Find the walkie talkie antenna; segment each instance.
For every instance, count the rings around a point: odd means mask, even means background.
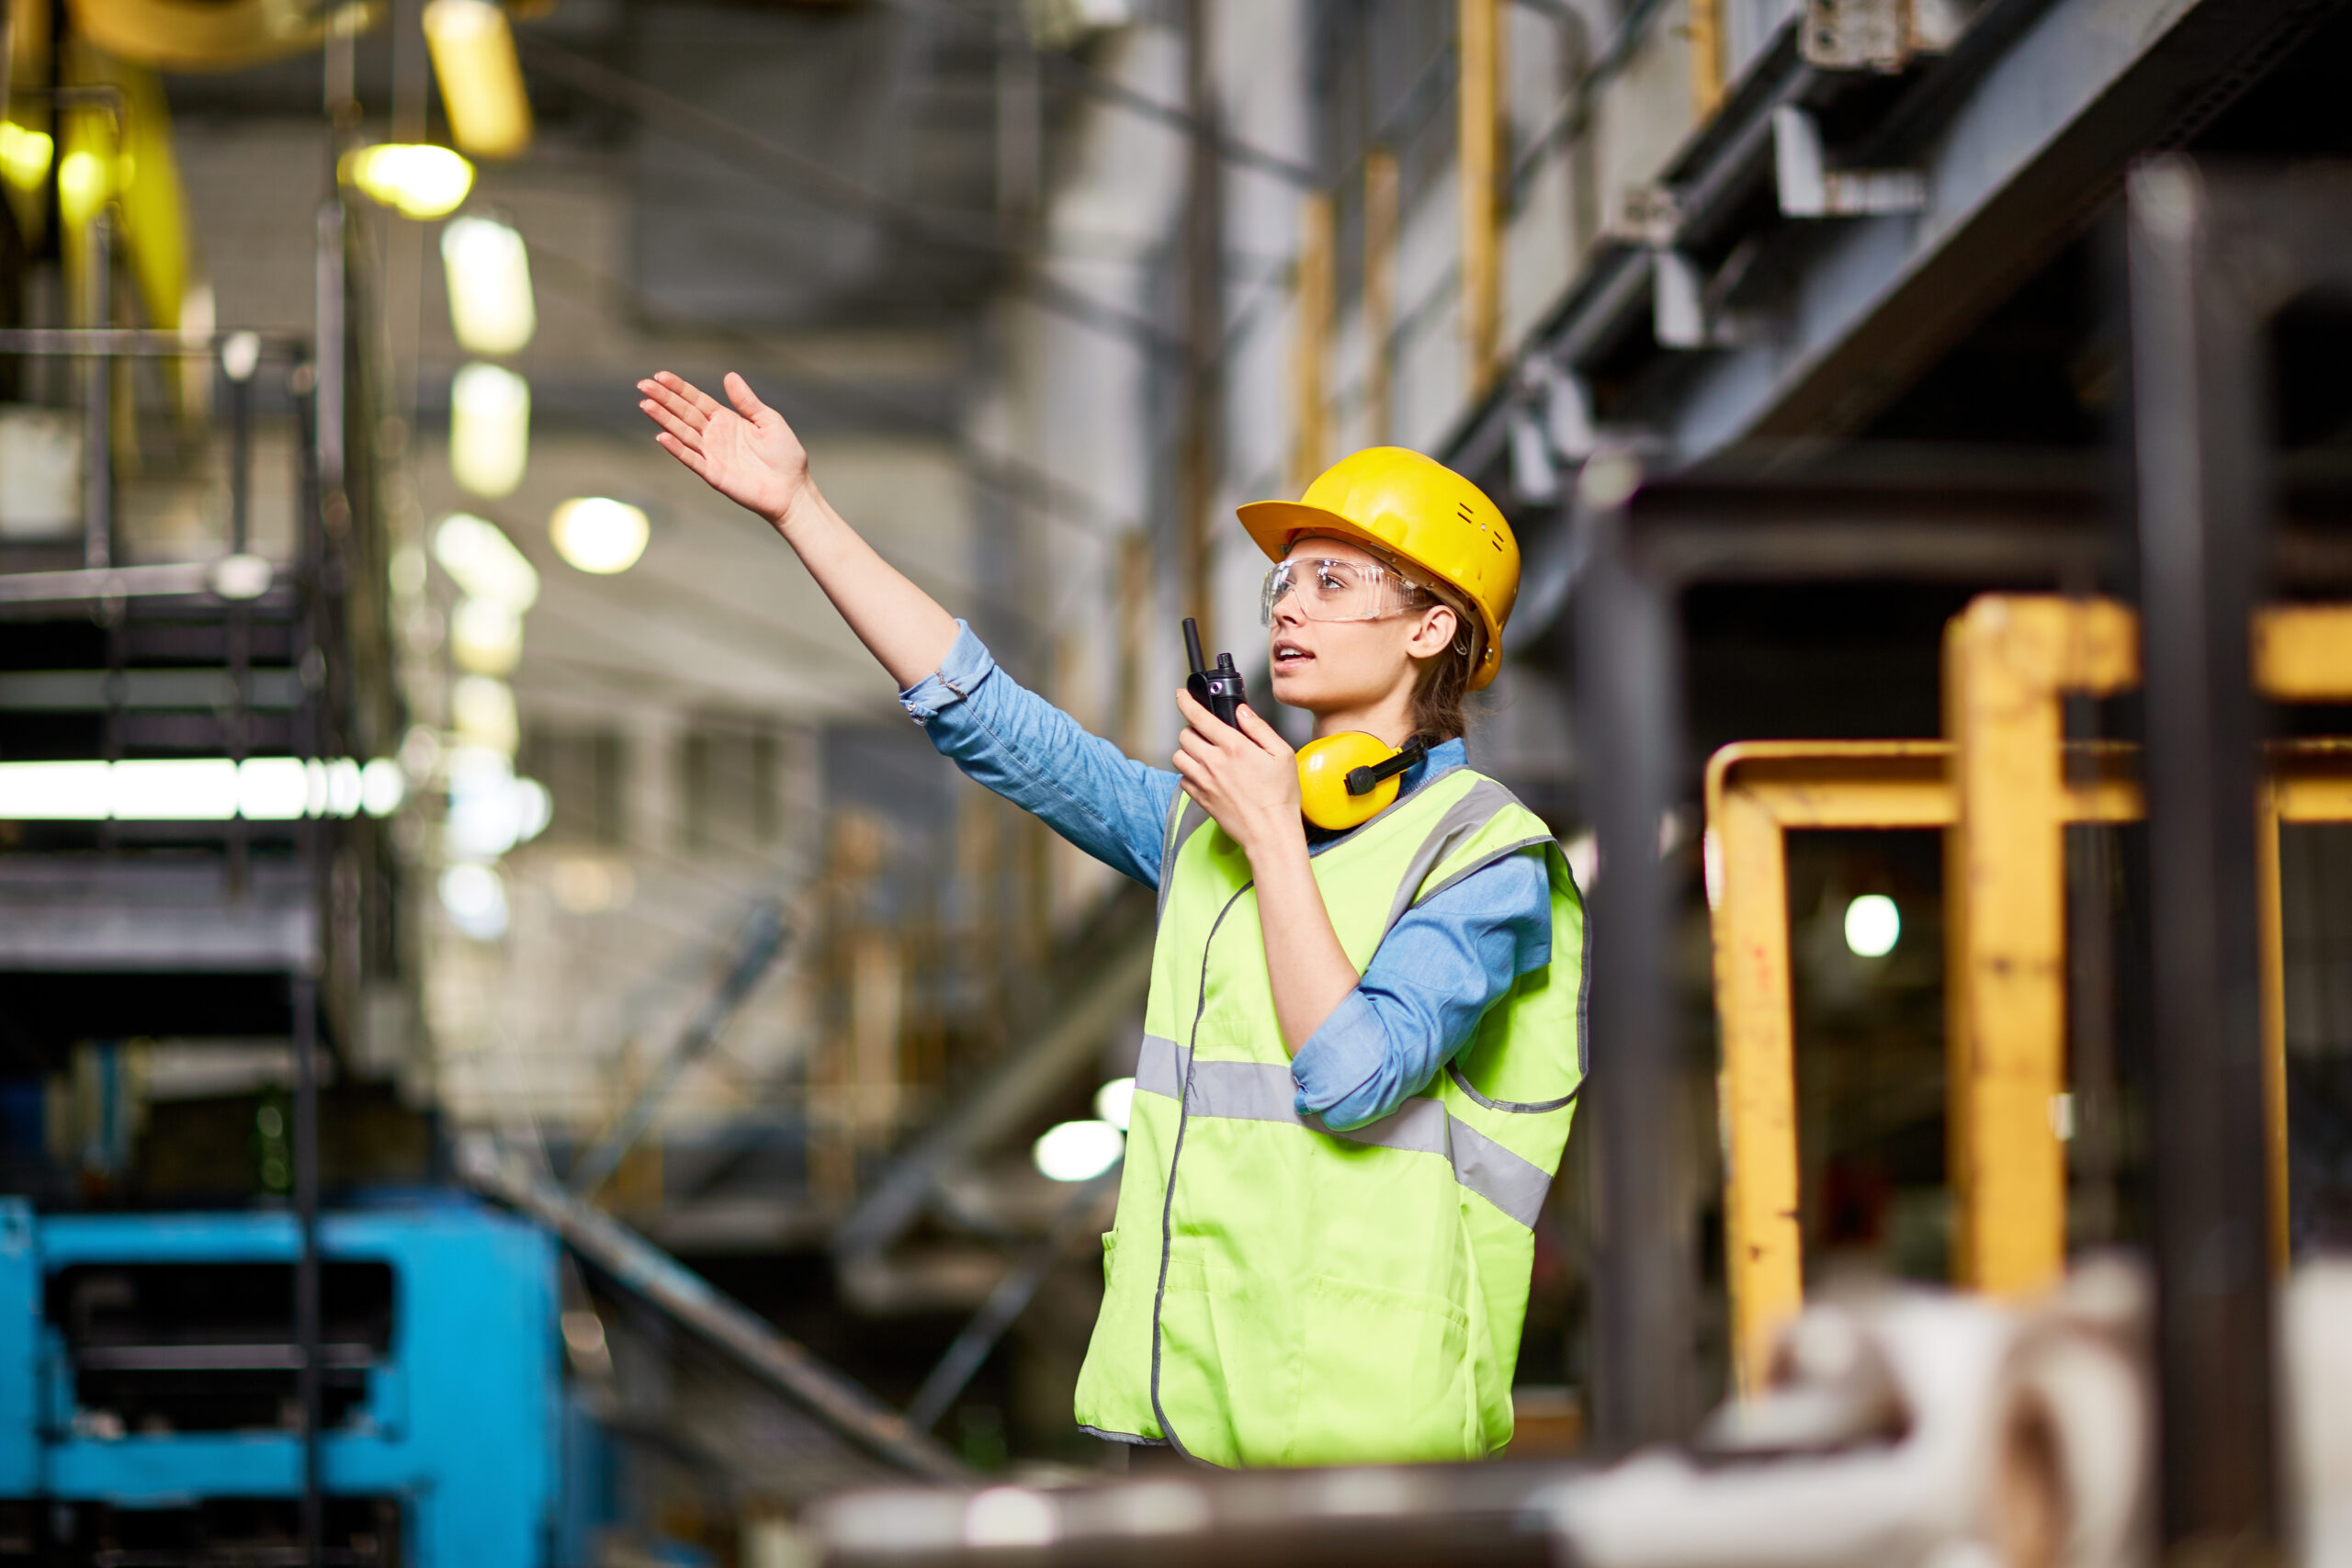
[[[1204,676],[1208,672],[1196,620],[1188,616],[1182,620],[1182,630],[1190,668],[1190,673],[1195,676]]]

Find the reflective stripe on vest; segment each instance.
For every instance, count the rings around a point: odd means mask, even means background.
[[[1371,1125],[1352,1130],[1330,1129],[1296,1112],[1295,1082],[1288,1068],[1276,1064],[1217,1061],[1191,1064],[1182,1045],[1163,1036],[1146,1036],[1137,1063],[1136,1090],[1183,1101],[1190,1117],[1283,1122],[1357,1143],[1445,1156],[1452,1164],[1457,1182],[1521,1224],[1532,1228],[1550,1189],[1552,1174],[1451,1115],[1437,1100],[1416,1097]],[[1539,1112],[1565,1108],[1575,1094],[1545,1105],[1498,1104],[1477,1094],[1456,1072],[1452,1075],[1461,1089],[1498,1110]],[[1183,1089],[1187,1067],[1193,1069],[1188,1100]]]

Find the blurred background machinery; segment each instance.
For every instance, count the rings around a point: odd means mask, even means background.
[[[2308,1516],[2261,1503],[2325,1443],[2261,1457],[2262,1257],[2311,1267],[2352,1214],[2352,834],[2331,804],[2352,715],[2326,638],[2303,671],[2166,665],[2235,623],[2345,601],[2348,315],[2301,254],[2327,194],[2232,170],[2343,156],[2352,20],[2329,0],[5,0],[0,87],[0,1153],[13,1292],[0,1343],[31,1374],[0,1438],[0,1557],[122,1565],[435,1559],[449,1517],[430,1497],[481,1433],[440,1425],[439,1358],[537,1394],[500,1460],[508,1561],[791,1566],[815,1553],[1119,1552],[1227,1543],[1467,1561],[1477,1518],[1499,1560],[1714,1561],[1723,1544],[1619,1531],[1713,1504],[1723,1455],[1784,1451],[1834,1497],[1871,1463],[1928,1480],[1839,1551],[2065,1561]],[[1407,444],[1470,473],[1507,509],[1529,560],[1505,671],[1475,716],[1473,754],[1555,826],[1614,942],[1594,991],[1595,1096],[1538,1230],[1513,1461],[1456,1474],[1053,1490],[1125,1464],[1069,1427],[1148,965],[1148,898],[952,774],[783,549],[650,445],[631,387],[662,367],[707,385],[739,369],[806,434],[829,496],[1026,682],[1142,759],[1167,752],[1182,614],[1250,662],[1256,558],[1225,518],[1364,443]],[[2046,1342],[2135,1383],[2085,1429],[2199,1434],[2222,1460],[2182,1459],[2076,1536],[2002,1536],[1944,1463],[2004,1449],[2018,1404],[1940,1415],[1939,1334],[1996,1390]],[[1853,1306],[1844,1292],[1948,1281],[2012,1301],[2113,1247],[2155,1260],[2044,1305]],[[1565,1475],[1555,1461],[1698,1438],[1698,1469]],[[2242,842],[2181,816],[2251,792],[2278,827]],[[514,1325],[497,1351],[435,1314],[460,1288]],[[837,1506],[859,1487],[978,1476],[1006,1485]],[[2194,1256],[2235,1281],[2203,1319],[2178,1310]],[[2154,1380],[2147,1343],[2224,1371],[2222,1388]],[[2205,567],[2167,577],[2158,545],[2195,537]],[[2254,1065],[2206,1080],[2193,1035]],[[2165,910],[2222,911],[2221,947]],[[2023,683],[1972,687],[1969,649]],[[2207,1415],[2132,1426],[2158,1396]]]

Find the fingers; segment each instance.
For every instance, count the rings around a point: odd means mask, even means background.
[[[701,446],[701,432],[672,409],[651,398],[640,400],[640,408],[666,433],[686,446],[699,450]]]
[[[763,413],[770,412],[752,389],[747,381],[739,374],[731,371],[727,373],[723,384],[729,399],[737,411],[747,420],[756,420]]]
[[[1196,800],[1200,800],[1212,784],[1211,777],[1199,760],[1181,750],[1172,759],[1175,770],[1182,779],[1186,789]]]
[[[661,406],[689,429],[698,432],[707,423],[708,412],[695,400],[703,396],[671,373],[662,372],[654,378],[639,381],[638,387],[647,401]]]
[[[1190,728],[1180,733],[1177,743],[1179,752],[1194,758],[1204,763],[1217,755],[1217,745],[1212,739]]]
[[[718,411],[722,406],[717,400],[673,373],[665,371],[657,373],[655,379],[667,389],[684,399],[697,412],[706,417]]]
[[[708,476],[707,467],[701,454],[675,436],[665,432],[655,435],[656,442],[692,471],[707,481]]]
[[[1177,692],[1177,700],[1180,712],[1193,731],[1202,733],[1204,739],[1213,738],[1217,731],[1229,731],[1231,727],[1227,726],[1204,705],[1191,695],[1187,689],[1180,687]]]
[[[1238,726],[1244,737],[1265,750],[1286,753],[1292,750],[1277,730],[1250,706],[1244,703],[1237,713]]]

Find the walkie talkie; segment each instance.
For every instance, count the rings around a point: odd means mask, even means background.
[[[1229,652],[1219,652],[1214,671],[1205,666],[1196,619],[1187,616],[1182,623],[1190,669],[1187,683],[1189,694],[1227,725],[1238,727],[1238,715],[1246,701],[1245,682]]]

